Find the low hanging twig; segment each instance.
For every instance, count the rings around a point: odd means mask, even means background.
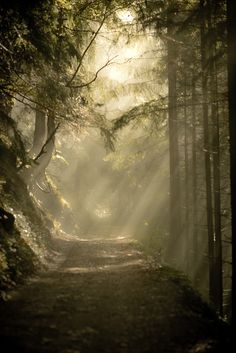
[[[47,145],[51,140],[55,134],[58,129],[60,125],[60,123],[58,123],[58,125],[56,127],[49,136],[48,138],[42,147],[39,153],[33,160],[34,163],[37,164],[37,161],[41,156],[42,155],[45,153],[46,153],[45,148]]]

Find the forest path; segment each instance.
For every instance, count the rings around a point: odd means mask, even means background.
[[[0,350],[4,353],[118,353],[143,352],[161,353],[228,352],[212,346],[219,345],[213,337],[217,337],[218,326],[214,317],[188,286],[181,284],[182,279],[168,269],[150,265],[134,241],[122,239],[109,240],[73,241],[62,243],[62,247],[67,255],[63,262],[56,268],[49,271],[32,280],[13,295],[9,301],[0,306]]]

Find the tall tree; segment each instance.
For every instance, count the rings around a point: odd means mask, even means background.
[[[193,242],[192,247],[193,245],[193,254],[194,262],[196,264],[199,251],[198,227],[198,219],[197,196],[197,185],[198,187],[197,178],[197,147],[196,124],[196,105],[195,107],[196,101],[196,88],[195,75],[192,71],[191,95],[191,103],[192,107],[191,112],[191,118],[192,134],[191,138],[192,146],[192,157],[191,155],[192,163],[192,203],[193,201],[192,210],[192,216],[193,232],[192,236]]]
[[[177,42],[175,38],[176,27],[174,22],[175,4],[173,0],[168,0],[167,19],[167,33],[168,37],[167,42],[167,51],[168,89],[168,114],[169,132],[170,178],[170,251],[169,256],[177,256],[175,252],[177,249],[176,245],[180,240],[182,230],[181,213],[180,188],[179,156],[178,133],[177,97]]]
[[[208,78],[207,61],[208,57],[207,53],[206,16],[206,4],[205,0],[200,0],[200,4],[202,12],[201,26],[200,30],[201,42],[201,53],[202,75],[202,91],[203,101],[202,105],[203,113],[203,120],[204,142],[205,166],[206,199],[208,240],[209,273],[209,294],[211,302],[214,303],[215,298],[214,294],[215,290],[214,285],[214,234],[213,222],[212,193],[212,182],[211,159],[210,154],[211,150],[209,124],[208,94]]]
[[[222,315],[223,306],[223,294],[222,271],[222,246],[221,223],[221,202],[220,159],[219,123],[218,100],[218,89],[216,59],[216,52],[215,48],[216,42],[216,29],[214,28],[213,17],[215,13],[214,9],[214,5],[212,1],[208,0],[207,23],[208,21],[208,32],[209,66],[209,83],[211,107],[212,153],[212,167],[213,185],[214,207],[214,244],[215,248],[214,255],[214,288],[215,286],[214,294],[216,307],[219,313]]]
[[[229,108],[229,118],[230,140],[230,165],[231,187],[231,201],[232,223],[232,328],[235,329],[236,327],[236,101],[235,97],[236,89],[236,1],[227,0],[227,17],[228,39],[228,74]]]

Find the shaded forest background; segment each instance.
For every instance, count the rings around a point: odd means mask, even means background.
[[[53,254],[52,233],[63,232],[84,238],[129,236],[141,241],[148,254],[160,261],[180,269],[190,277],[194,285],[211,304],[222,318],[235,321],[233,298],[235,294],[235,241],[233,236],[235,225],[235,96],[235,23],[236,7],[232,1],[194,0],[145,1],[141,0],[120,1],[116,0],[90,1],[49,0],[28,2],[20,1],[2,1],[0,12],[1,37],[0,42],[1,59],[0,76],[0,196],[1,236],[0,263],[1,297],[7,299],[7,289],[40,266],[46,266]]]

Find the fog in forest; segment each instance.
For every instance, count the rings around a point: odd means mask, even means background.
[[[177,202],[188,219],[183,223],[179,239],[172,244],[169,238],[170,202],[170,165],[167,108],[168,81],[162,77],[166,69],[167,52],[163,40],[155,34],[153,27],[143,28],[136,20],[134,10],[119,10],[115,15],[124,30],[117,31],[113,23],[104,24],[83,60],[83,74],[86,81],[92,83],[82,89],[79,99],[81,103],[80,113],[86,117],[79,126],[72,122],[59,128],[55,136],[55,149],[47,168],[45,177],[41,178],[31,191],[41,206],[46,209],[53,224],[59,231],[75,235],[82,239],[126,237],[137,239],[143,242],[148,251],[157,255],[160,262],[167,263],[172,260],[176,266],[193,277],[198,276],[201,289],[204,295],[208,284],[208,277],[203,265],[207,244],[205,222],[204,200],[200,195],[204,191],[201,185],[204,181],[204,161],[201,156],[197,161],[200,175],[199,180],[197,202],[202,205],[194,218],[201,229],[202,235],[198,245],[204,256],[198,256],[192,263],[193,250],[189,249],[190,239],[184,235],[193,232],[193,226],[189,225],[192,216],[185,195]],[[31,153],[35,157],[32,147],[33,141],[35,115],[23,104],[16,102],[12,113]],[[192,123],[186,128],[183,121],[178,128],[179,152],[185,162],[193,151],[187,146]],[[190,183],[183,174],[180,180],[180,188],[186,188],[186,182]],[[202,140],[202,127],[196,126],[197,140]],[[188,108],[179,106],[180,115],[186,116]],[[166,253],[168,248],[175,248],[175,256],[170,255]],[[112,131],[111,136],[105,133],[109,127]],[[71,72],[75,71],[76,63],[71,67]],[[179,95],[183,97],[184,93],[180,87]],[[155,105],[159,102],[161,110]],[[191,162],[186,168],[191,168]]]
[[[27,246],[34,255],[46,266],[49,258],[60,253],[59,243],[66,254],[75,246],[74,253],[64,261],[79,271],[73,264],[73,258],[89,273],[90,266],[104,270],[108,265],[99,258],[99,254],[116,252],[110,266],[119,266],[124,256],[129,256],[155,271],[166,268],[167,276],[180,276],[186,283],[186,289],[192,286],[220,317],[229,323],[232,311],[231,300],[234,247],[232,237],[232,149],[232,127],[229,121],[228,93],[230,78],[229,70],[230,62],[226,46],[228,42],[226,1],[197,0],[145,1],[140,0],[120,1],[84,1],[55,0],[29,6],[29,15],[19,5],[4,5],[1,17],[6,37],[0,40],[0,48],[3,52],[4,69],[1,75],[1,94],[0,161],[4,167],[0,174],[1,220],[12,220],[11,232],[15,224]],[[5,272],[9,247],[0,257],[0,265]],[[15,19],[12,23],[3,16],[4,11],[9,14],[14,13]]]
[[[66,232],[72,232],[81,237],[112,237],[116,236],[135,237],[152,236],[153,232],[158,231],[163,238],[167,230],[169,178],[168,177],[168,150],[166,122],[160,123],[160,128],[153,131],[153,125],[159,123],[144,117],[145,112],[141,110],[139,121],[135,121],[120,131],[114,143],[114,152],[108,145],[105,137],[95,128],[87,126],[78,131],[74,126],[59,130],[56,135],[55,151],[52,160],[47,169],[47,176],[50,186],[46,184],[34,191],[47,205],[52,215],[53,221]],[[159,51],[160,41],[149,31],[139,31],[136,36],[129,38],[129,34],[118,34],[111,28],[104,26],[100,33],[92,51],[85,59],[85,63],[88,74],[90,70],[97,71],[107,60],[111,60],[108,66],[103,69],[98,77],[95,85],[91,86],[84,99],[88,99],[97,113],[104,115],[109,124],[118,119],[137,107],[149,102],[158,94],[160,96],[166,93],[166,85],[161,85],[150,78],[151,73],[158,61],[154,56],[153,51]],[[27,117],[27,110],[23,105],[17,104],[13,111],[13,115],[18,120],[22,135],[28,137],[28,148],[32,144],[34,130],[33,115]],[[57,193],[62,204],[62,209],[56,210],[53,205],[53,198],[50,203],[50,187]],[[118,12],[118,17],[125,23],[131,24],[134,18],[131,12],[126,10]],[[144,82],[145,88],[141,87]]]

